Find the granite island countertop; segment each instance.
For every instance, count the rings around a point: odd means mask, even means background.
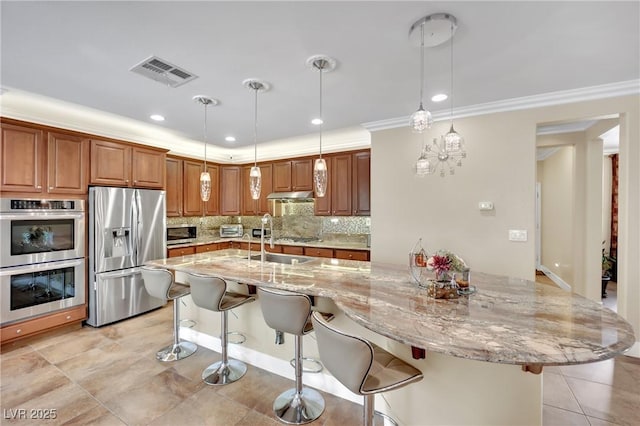
[[[352,320],[373,331],[396,341],[435,352],[463,358],[497,363],[531,365],[562,365],[594,362],[610,358],[625,351],[635,343],[632,326],[614,312],[593,301],[551,286],[524,280],[472,271],[472,283],[477,289],[477,293],[451,300],[428,298],[425,290],[413,282],[406,267],[370,262],[319,258],[293,265],[247,260],[246,251],[226,249],[218,251],[152,261],[147,264],[178,271],[210,274],[251,285],[272,287],[330,298]]]

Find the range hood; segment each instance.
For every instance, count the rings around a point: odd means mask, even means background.
[[[278,200],[287,202],[304,201],[313,201],[314,197],[312,196],[314,195],[313,191],[296,191],[294,192],[278,192],[270,193],[267,197],[268,200]]]

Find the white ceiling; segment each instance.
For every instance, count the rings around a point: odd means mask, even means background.
[[[253,93],[241,85],[245,78],[260,78],[272,83],[272,90],[259,96],[259,143],[318,132],[309,120],[318,114],[318,74],[305,66],[305,60],[316,53],[330,55],[339,62],[335,71],[324,75],[324,129],[328,131],[411,115],[419,101],[419,49],[407,40],[410,25],[430,13],[449,12],[457,17],[459,26],[454,41],[454,101],[456,109],[548,93],[640,79],[640,1],[617,2],[383,2],[304,2],[188,2],[176,1],[154,2],[19,2],[1,1],[1,82],[6,99],[11,92],[35,94],[146,123],[151,113],[165,114],[166,122],[151,125],[174,133],[175,137],[203,141],[203,107],[191,101],[193,96],[203,94],[219,99],[221,104],[209,110],[209,142],[223,148],[244,147],[253,143]],[[428,100],[434,93],[450,91],[449,43],[426,50],[426,108],[445,115],[450,104],[435,104]],[[131,67],[153,54],[200,76],[179,88],[169,88],[128,71]],[[223,140],[230,133],[238,138],[234,146]]]

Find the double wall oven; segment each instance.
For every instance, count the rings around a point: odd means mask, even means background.
[[[85,304],[85,263],[85,234],[86,224],[84,200],[49,200],[0,198],[0,290],[0,324],[4,325],[63,309]]]

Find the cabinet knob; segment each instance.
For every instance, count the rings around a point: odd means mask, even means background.
[[[49,189],[51,191],[55,188],[52,186],[50,186]]]
[[[42,189],[42,186],[41,185],[37,185],[36,188],[38,189]]]
[[[68,320],[70,320],[72,318],[71,315],[67,315],[66,318]]]
[[[128,178],[127,180],[126,178],[125,183],[127,183],[128,185],[129,181]]]
[[[21,329],[17,329],[16,331],[16,335],[17,334],[21,333],[22,330]]]
[[[353,255],[350,254],[348,257],[351,259],[353,258]]]

